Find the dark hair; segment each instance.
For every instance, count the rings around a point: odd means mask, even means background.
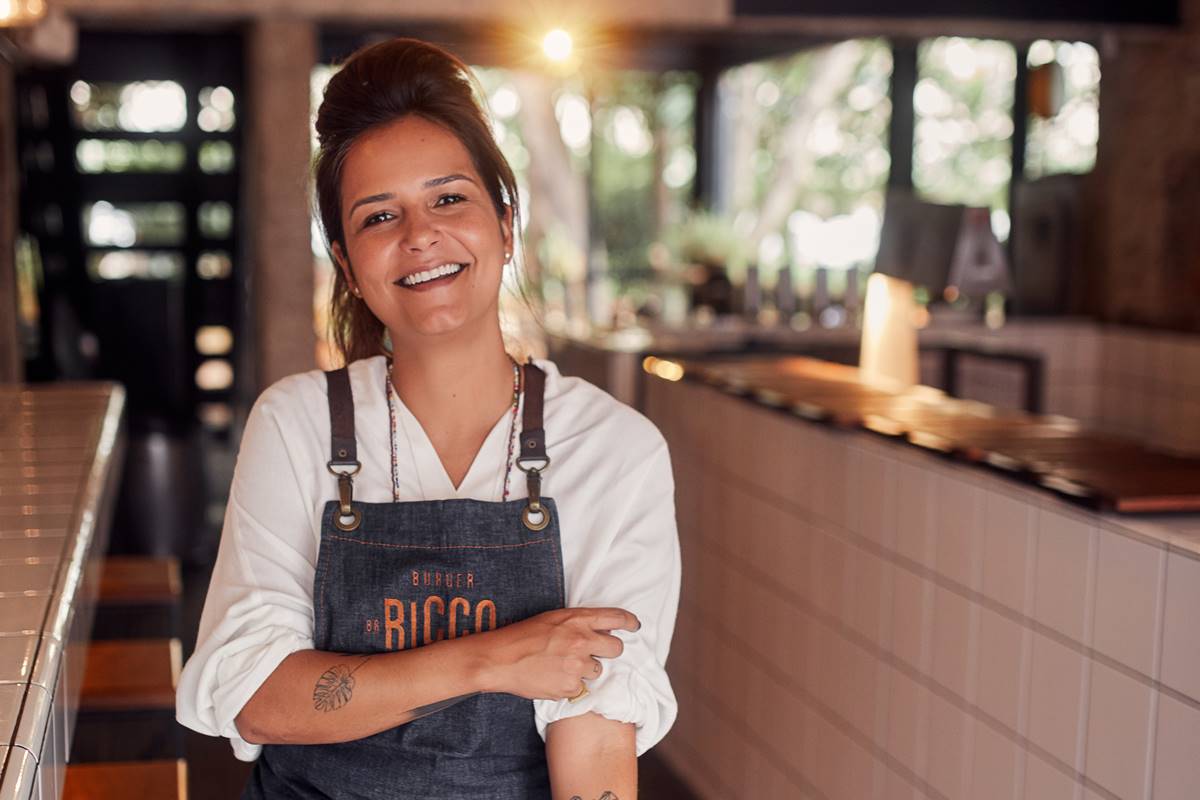
[[[319,214],[328,248],[337,242],[346,253],[340,188],[343,166],[353,144],[364,132],[413,114],[442,126],[456,136],[466,148],[500,218],[510,206],[514,233],[519,230],[518,194],[514,174],[495,141],[489,119],[476,94],[477,86],[469,69],[458,57],[430,43],[408,38],[397,38],[364,47],[351,55],[327,84],[316,120],[319,148],[313,165]],[[359,297],[354,296],[342,271],[336,268],[330,304],[330,320],[334,341],[347,363],[384,352],[384,326]]]

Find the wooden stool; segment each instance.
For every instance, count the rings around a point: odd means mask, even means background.
[[[181,593],[180,561],[174,557],[122,556],[107,556],[104,563],[99,590],[99,602],[103,604],[122,603],[151,604],[163,604],[177,602]]]
[[[89,645],[86,665],[80,688],[79,709],[70,762],[112,762],[180,758],[183,754],[183,731],[175,721],[175,690],[181,666],[181,645],[178,639],[92,641]]]
[[[182,586],[179,561],[175,557],[109,556],[105,559],[100,579],[96,616],[92,634],[92,639],[116,639],[136,637],[171,637],[179,635]]]
[[[174,709],[176,686],[182,662],[181,647],[179,639],[93,641],[89,646],[87,662],[80,691],[80,711],[106,711]]]
[[[142,762],[124,762],[85,764],[72,764],[67,766],[62,800],[125,800],[130,797],[142,800],[187,800],[187,778],[186,761],[179,759]]]

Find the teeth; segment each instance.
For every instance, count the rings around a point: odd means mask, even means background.
[[[434,268],[410,275],[406,276],[401,279],[400,283],[405,286],[413,286],[461,271],[467,265],[461,264],[447,263]]]

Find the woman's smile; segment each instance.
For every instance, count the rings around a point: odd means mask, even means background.
[[[452,283],[455,279],[469,267],[469,263],[452,263],[448,262],[439,266],[409,274],[396,281],[394,285],[413,291],[425,291]]]

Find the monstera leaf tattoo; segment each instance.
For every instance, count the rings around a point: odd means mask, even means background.
[[[338,664],[331,667],[322,674],[314,686],[313,695],[314,709],[324,712],[333,711],[343,707],[351,701],[355,683],[354,674],[371,656],[366,656],[352,669],[344,664]]]

